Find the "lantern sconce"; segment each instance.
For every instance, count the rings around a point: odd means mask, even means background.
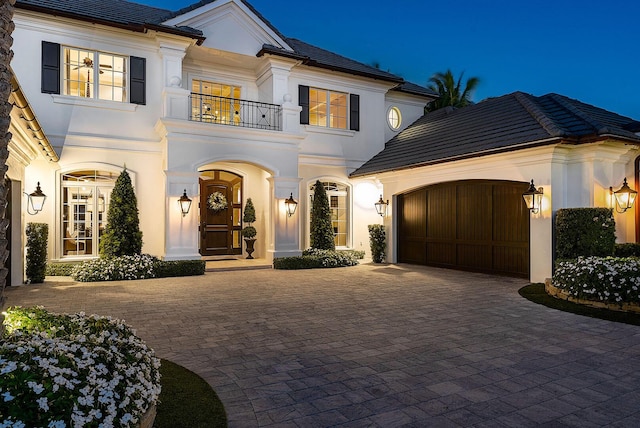
[[[46,195],[42,191],[40,185],[40,181],[37,184],[36,190],[30,194],[24,192],[27,197],[27,214],[34,215],[43,210],[44,203],[46,199]]]
[[[287,213],[290,218],[295,213],[298,203],[298,202],[293,199],[293,197],[292,192],[290,196],[290,197],[285,200],[285,204]]]
[[[527,207],[531,213],[536,214],[540,212],[542,202],[543,190],[542,186],[536,189],[533,178],[529,187],[522,195],[523,198]]]
[[[189,212],[192,202],[192,200],[188,197],[186,193],[186,189],[185,188],[183,194],[178,200],[182,214],[184,218]]]
[[[610,195],[614,197],[615,201],[614,204],[617,213],[623,213],[632,208],[636,198],[638,192],[630,188],[625,177],[622,186],[619,190],[615,191],[610,186]]]
[[[389,203],[388,199],[387,201],[384,201],[383,199],[381,194],[380,197],[379,201],[374,204],[377,212],[380,216],[385,217],[387,213]]]

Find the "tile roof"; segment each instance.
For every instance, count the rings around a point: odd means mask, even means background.
[[[196,38],[201,42],[204,38],[201,31],[193,28],[164,25],[163,22],[212,3],[217,0],[201,0],[176,11],[158,8],[123,0],[17,0],[16,7],[88,21],[139,31],[150,29],[174,33]],[[397,83],[395,90],[431,98],[438,95],[425,88],[405,81],[398,76],[295,39],[285,37],[246,0],[240,0],[249,9],[292,48],[293,52],[270,45],[264,45],[258,55],[269,53],[302,60],[306,65]]]
[[[85,21],[90,21],[139,31],[146,26],[162,31],[181,34],[190,37],[202,37],[202,32],[194,28],[186,27],[166,26],[162,24],[172,12],[168,10],[122,0],[17,0],[15,7],[68,17]]]
[[[445,108],[425,115],[387,142],[384,149],[351,174],[352,177],[405,169],[490,154],[555,143],[562,141],[572,144],[581,144],[608,137],[614,138],[638,144],[640,139],[633,131],[640,128],[640,123],[630,118],[557,94],[549,94],[538,97],[520,92],[515,92],[501,97],[491,98],[474,105],[459,109]]]

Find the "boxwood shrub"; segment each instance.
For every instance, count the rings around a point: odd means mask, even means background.
[[[556,259],[573,259],[578,257],[599,256],[610,256],[614,255],[615,237],[615,223],[611,209],[605,208],[571,208],[558,210],[555,221],[556,241]]]
[[[49,262],[46,267],[46,276],[71,276],[71,271],[72,273],[73,268],[79,264],[79,262]]]
[[[44,223],[28,223],[26,229],[26,275],[28,283],[43,283],[46,273],[47,256],[48,224]]]
[[[626,303],[640,303],[640,259],[634,257],[630,258],[598,257],[580,257],[574,260],[564,260],[557,262],[552,281],[554,286],[566,291],[575,298],[619,304]]]
[[[640,243],[620,243],[622,244],[615,243],[614,255],[617,257],[640,257]]]
[[[279,258],[274,259],[274,269],[303,269],[340,267],[353,266],[358,264],[358,253],[343,251],[312,249],[304,250],[302,256]]]
[[[203,260],[184,260],[168,261],[158,260],[155,267],[155,274],[156,278],[190,276],[201,275],[205,274],[206,262]]]

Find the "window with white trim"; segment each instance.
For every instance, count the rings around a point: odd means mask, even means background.
[[[389,127],[394,131],[399,129],[401,125],[402,121],[402,117],[400,111],[396,106],[392,107],[388,110],[387,119]]]
[[[342,129],[347,129],[348,109],[348,94],[315,88],[309,88],[309,125]]]
[[[127,102],[127,57],[113,54],[64,46],[63,51],[63,95],[104,100],[123,102]]]

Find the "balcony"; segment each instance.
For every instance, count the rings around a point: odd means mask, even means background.
[[[191,107],[189,120],[194,121],[224,125],[258,129],[282,131],[282,107],[278,105],[238,99],[221,97],[203,94],[191,93],[189,97]]]

